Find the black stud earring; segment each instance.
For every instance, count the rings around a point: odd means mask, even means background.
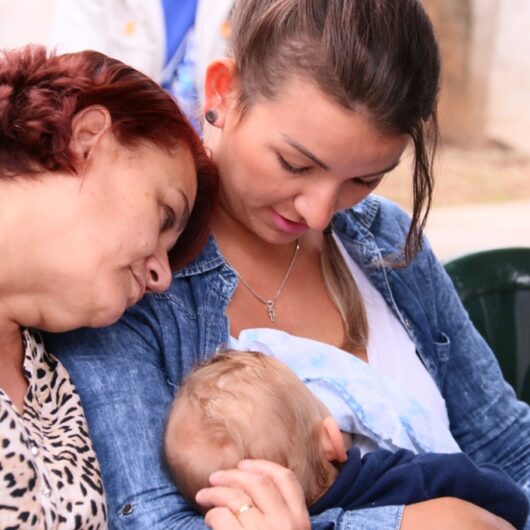
[[[211,124],[214,125],[218,118],[218,113],[216,110],[212,109],[211,109],[206,112],[205,117],[206,121]]]

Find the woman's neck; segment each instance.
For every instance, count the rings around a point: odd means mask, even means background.
[[[10,362],[14,360],[17,362],[20,358],[23,350],[22,343],[22,335],[20,326],[16,323],[5,319],[0,313],[0,363],[3,367],[5,362]]]
[[[244,253],[259,254],[268,251],[274,251],[276,245],[267,242],[263,240],[245,226],[235,219],[221,206],[217,210],[213,220],[212,230],[217,242],[224,254],[231,254],[238,249],[244,249]]]
[[[32,247],[30,239],[27,235],[28,217],[28,202],[31,207],[30,196],[22,197],[20,187],[17,183],[1,183],[0,188],[0,250],[1,254],[0,267],[0,387],[10,398],[16,407],[21,411],[25,394],[28,386],[23,372],[24,352],[21,325],[31,325],[33,318],[33,311],[28,311],[35,304],[30,304],[26,292],[33,277],[25,273]]]
[[[0,366],[2,366],[0,373],[0,387],[10,398],[20,412],[23,408],[24,397],[28,386],[23,370],[24,352],[21,329],[19,325],[11,321],[2,320],[0,315]]]
[[[42,257],[46,255],[46,236],[39,219],[44,210],[38,203],[38,196],[35,185],[21,178],[20,182],[0,183],[0,336],[12,322],[17,327],[38,327],[40,323],[39,298],[49,283],[49,277],[45,277],[40,272]]]
[[[242,263],[242,265],[249,264],[277,262],[281,266],[291,258],[295,242],[291,241],[285,244],[271,243],[262,239],[235,219],[221,206],[217,211],[213,221],[213,233],[217,243],[224,257],[234,265]],[[319,253],[323,234],[308,232],[299,239],[301,245],[306,251],[311,249]]]
[[[27,202],[31,202],[31,192],[24,197],[22,193],[28,187],[8,182],[0,182],[0,189],[0,301],[0,305],[6,306],[6,300],[11,297],[19,291],[19,286],[23,285],[24,266],[28,261],[32,243],[27,235],[28,227],[32,226],[31,215]],[[26,285],[29,280],[26,276]],[[0,307],[0,311],[4,308]]]

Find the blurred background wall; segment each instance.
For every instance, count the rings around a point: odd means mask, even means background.
[[[441,126],[446,138],[461,143],[477,143],[489,140],[530,153],[530,111],[527,106],[530,93],[530,0],[423,0],[438,33],[444,60],[444,71],[442,95],[440,103]]]
[[[48,44],[53,4],[53,0],[0,0],[0,48],[13,47],[33,42]]]
[[[530,110],[527,110],[530,93],[530,0],[423,0],[437,30],[444,60],[444,73],[440,112],[441,124],[445,139],[463,144],[475,144],[490,140],[505,146],[530,153]],[[0,47],[13,47],[29,42],[49,43],[49,31],[54,0],[0,0]]]

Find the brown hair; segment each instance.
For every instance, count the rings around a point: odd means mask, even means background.
[[[323,405],[286,365],[271,357],[257,352],[229,351],[218,355],[195,369],[180,388],[168,419],[164,441],[165,460],[172,476],[184,497],[193,504],[196,492],[207,485],[209,475],[216,470],[232,468],[241,460],[247,458],[264,459],[278,463],[289,468],[295,473],[303,487],[307,504],[312,505],[334,480],[329,468],[334,466],[320,453],[319,437],[321,421],[329,414]]]
[[[113,132],[124,147],[131,149],[141,143],[151,143],[162,149],[171,150],[179,145],[184,145],[190,150],[194,159],[198,180],[197,198],[187,227],[170,253],[170,261],[173,266],[180,266],[197,254],[209,233],[211,216],[217,193],[217,173],[207,156],[197,135],[171,96],[145,75],[115,59],[93,51],[59,55],[48,53],[43,46],[26,46],[21,49],[0,51],[0,179],[11,179],[22,176],[38,176],[46,172],[64,171],[77,174],[79,162],[70,148],[72,117],[84,108],[97,104],[106,107],[112,118]]]
[[[314,84],[345,109],[364,113],[383,134],[405,134],[411,137],[414,145],[413,200],[412,220],[404,248],[403,264],[409,263],[421,246],[421,236],[432,199],[433,185],[432,165],[438,133],[436,114],[436,102],[439,89],[440,57],[432,26],[419,0],[237,0],[232,17],[232,50],[240,78],[240,104],[242,112],[260,98],[273,99],[293,74],[301,76]],[[332,233],[327,231],[322,256],[324,277],[331,295],[344,319],[348,344],[352,349],[365,348],[368,334],[363,305],[354,282],[349,280],[350,273],[333,239]],[[431,150],[427,145],[429,132],[433,139]]]

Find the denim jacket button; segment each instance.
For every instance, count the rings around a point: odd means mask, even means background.
[[[404,321],[405,325],[407,328],[407,329],[411,330],[412,328],[412,324],[410,320],[409,319],[405,319]]]
[[[127,515],[131,514],[134,510],[134,506],[133,505],[128,503],[123,506],[121,511],[123,515]]]

